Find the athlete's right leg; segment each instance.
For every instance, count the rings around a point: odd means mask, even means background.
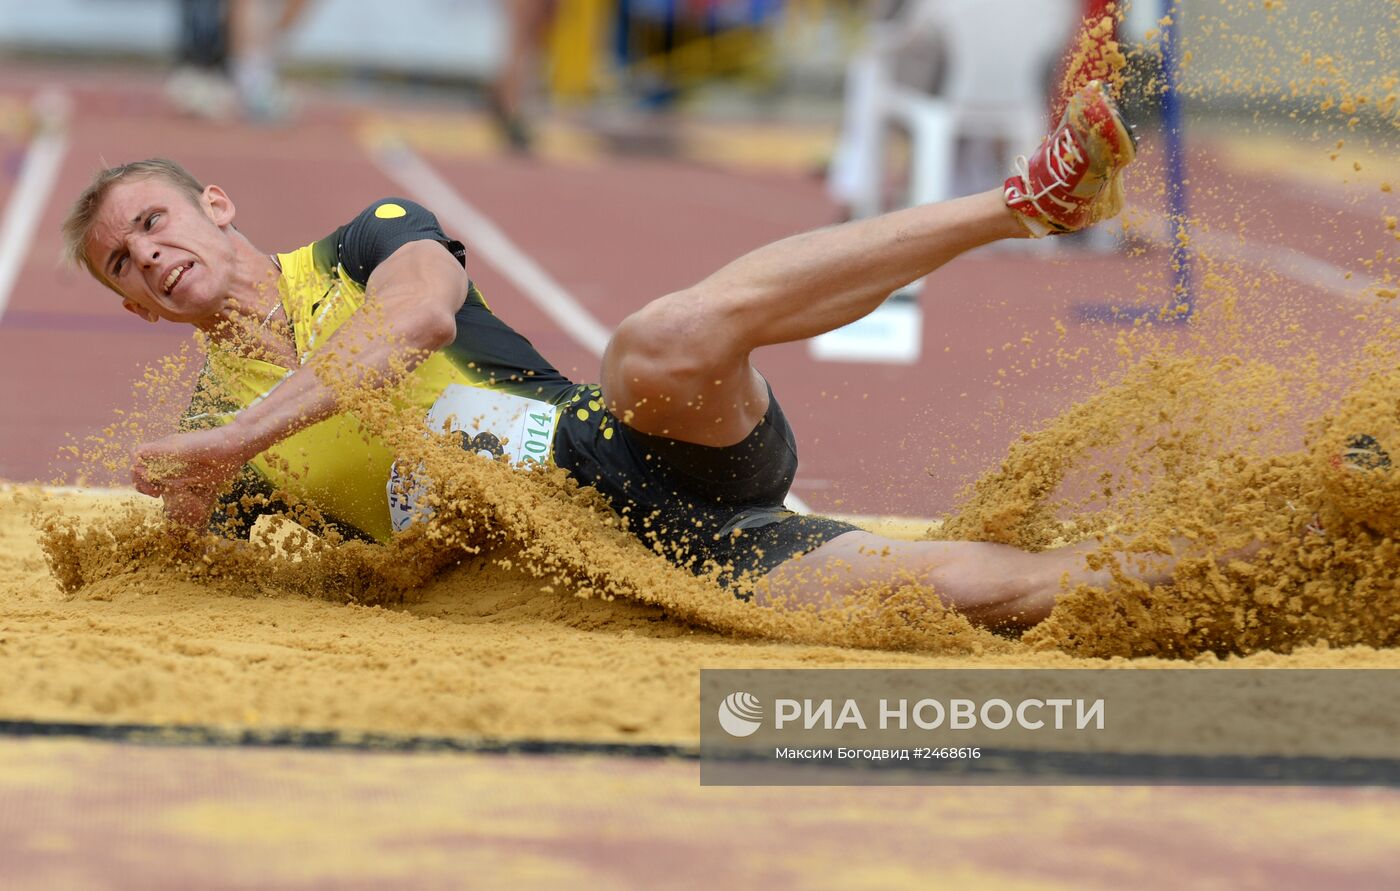
[[[748,358],[757,347],[808,338],[840,327],[871,313],[892,292],[924,276],[965,251],[998,240],[1079,229],[1116,212],[1122,201],[1117,178],[1135,154],[1126,128],[1099,86],[1093,83],[1076,93],[1061,123],[1005,188],[790,237],[741,257],[693,287],[658,299],[623,321],[609,345],[603,360],[602,385],[611,409],[629,425],[643,432],[711,447],[739,443],[755,428],[767,409],[767,389]]]
[[[1035,553],[996,543],[961,541],[909,541],[890,539],[860,530],[842,534],[803,556],[783,562],[766,575],[755,590],[756,603],[787,606],[820,605],[828,599],[838,604],[847,596],[882,585],[912,582],[929,587],[948,608],[959,611],[978,624],[999,628],[1020,628],[1036,624],[1048,616],[1066,579],[1072,584],[1108,585],[1112,578],[1107,570],[1090,570],[1084,557],[1099,547],[1097,542],[1088,542]],[[1145,581],[1164,583],[1170,579],[1165,557],[1161,566],[1141,574]]]

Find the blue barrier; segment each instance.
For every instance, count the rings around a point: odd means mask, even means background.
[[[1192,277],[1192,260],[1188,237],[1189,207],[1177,54],[1180,30],[1178,0],[1161,0],[1161,40],[1159,108],[1163,135],[1164,164],[1171,245],[1170,257],[1172,290],[1164,307],[1125,306],[1101,303],[1077,305],[1073,316],[1080,321],[1131,323],[1143,320],[1172,324],[1184,324],[1191,318],[1195,307]]]

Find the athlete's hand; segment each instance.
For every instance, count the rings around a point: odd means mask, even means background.
[[[207,524],[219,489],[234,477],[249,457],[246,453],[248,447],[236,433],[227,426],[172,435],[140,445],[134,453],[132,477],[136,489],[145,495],[163,498],[167,516],[178,522],[199,528]]]

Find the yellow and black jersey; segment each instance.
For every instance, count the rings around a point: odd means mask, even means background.
[[[278,284],[280,299],[293,331],[298,360],[302,364],[364,305],[366,283],[379,264],[408,242],[427,239],[440,243],[465,264],[465,248],[445,235],[433,214],[407,199],[391,198],[379,201],[328,236],[296,250],[277,254],[282,271]],[[393,531],[385,490],[394,455],[351,414],[345,412],[300,431],[252,460],[214,521],[227,529],[234,506],[253,503],[244,496],[278,491],[314,505],[325,518],[345,531],[385,542]],[[455,341],[423,362],[411,375],[410,398],[426,412],[447,386],[455,384],[521,395],[554,405],[587,395],[541,357],[529,341],[496,317],[473,282],[456,318]],[[221,422],[265,395],[295,370],[212,348],[187,421],[191,426]],[[252,518],[245,513],[237,524],[245,531]]]

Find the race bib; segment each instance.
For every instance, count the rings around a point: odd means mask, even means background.
[[[428,412],[425,424],[431,433],[456,433],[464,450],[492,459],[507,457],[512,463],[523,466],[549,462],[559,411],[550,403],[511,394],[453,383],[447,387]],[[410,474],[402,473],[396,462],[392,465],[387,488],[388,502],[394,531],[401,531],[416,520],[431,517],[431,510],[424,502],[430,481],[420,472]]]

